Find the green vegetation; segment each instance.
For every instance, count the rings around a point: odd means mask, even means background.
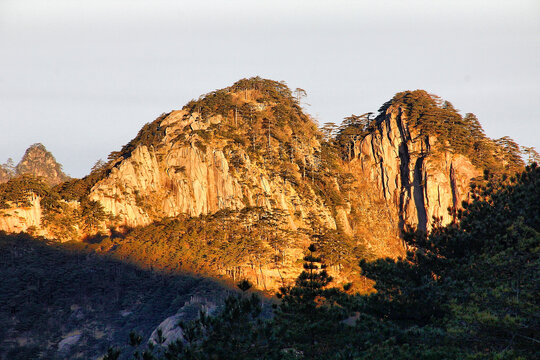
[[[115,163],[119,159],[128,159],[137,146],[143,145],[149,147],[154,146],[158,146],[165,133],[165,128],[161,127],[161,123],[170,113],[164,113],[157,118],[157,119],[150,123],[145,124],[142,129],[138,132],[137,136],[127,144],[123,146],[120,152],[114,152],[109,155],[110,162]]]
[[[353,114],[350,116],[345,118],[338,128],[334,128],[330,124],[326,124],[323,130],[326,132],[329,142],[333,144],[339,148],[344,160],[351,160],[353,157],[353,150],[357,141],[361,140],[370,133],[375,130],[377,122],[372,116],[372,113],[367,113],[359,116]]]
[[[463,118],[450,102],[442,100],[438,97],[423,90],[401,92],[395,95],[393,99],[383,105],[379,110],[379,114],[376,121],[380,122],[385,119],[387,110],[391,108],[400,109],[406,117],[410,127],[414,127],[420,130],[420,135],[436,136],[443,149],[460,153],[468,157],[474,164],[482,169],[488,169],[492,172],[499,173],[511,173],[522,170],[524,166],[521,156],[519,147],[508,137],[497,140],[492,140],[486,136],[476,116],[468,112]],[[408,128],[403,130],[407,132]]]
[[[3,183],[18,176],[29,176],[40,177],[41,181],[51,186],[69,180],[69,177],[63,173],[61,165],[56,160],[52,154],[46,149],[44,145],[40,143],[32,144],[26,151],[20,162],[16,166],[12,158],[10,158],[4,164],[0,164],[0,183]]]
[[[46,210],[50,210],[57,206],[59,198],[58,194],[54,191],[40,178],[30,175],[22,175],[11,179],[5,183],[0,184],[0,208],[5,209],[13,207],[30,207],[33,194],[43,199],[40,205]]]
[[[350,295],[351,284],[342,289],[328,287],[331,280],[312,245],[305,259],[304,270],[293,288],[283,288],[278,295],[281,299],[270,320],[259,317],[261,302],[256,297],[243,295],[229,298],[223,311],[214,317],[203,315],[194,322],[182,325],[187,336],[169,346],[148,349],[145,359],[468,359],[534,359],[540,356],[538,335],[540,330],[538,286],[540,282],[540,169],[535,164],[518,176],[503,183],[491,179],[487,185],[475,189],[474,201],[458,214],[461,221],[444,227],[436,227],[430,235],[411,231],[405,239],[414,248],[402,259],[379,259],[372,262],[360,261],[363,273],[375,281],[376,292],[368,295]],[[243,283],[238,285],[245,291],[250,287]]]
[[[310,238],[320,247],[320,254],[326,262],[338,271],[347,270],[349,277],[359,277],[359,272],[355,265],[362,259],[371,257],[364,244],[335,230],[329,230],[318,223],[316,230],[304,229],[293,231],[287,228],[288,219],[284,213],[277,211],[269,211],[258,207],[244,209],[240,211],[221,211],[212,215],[193,217],[179,217],[167,219],[144,226],[128,229],[123,233],[114,233],[109,237],[101,237],[97,240],[101,247],[107,249],[107,254],[121,260],[146,268],[177,272],[187,271],[234,281],[248,276],[256,281],[258,289],[267,290],[263,271],[274,270],[280,272],[289,268],[297,259],[288,256],[286,250],[308,243]]]
[[[81,229],[88,235],[92,235],[100,231],[104,220],[109,218],[108,214],[104,211],[103,207],[99,202],[90,200],[85,197],[79,199],[81,206],[76,206],[66,202],[57,191],[58,187],[51,188],[43,179],[24,174],[26,175],[17,176],[0,185],[0,209],[6,209],[31,207],[34,197],[39,198],[42,215],[42,224],[46,226],[50,232],[56,239],[66,241],[78,239],[80,237],[77,228]]]
[[[142,145],[149,147],[157,147],[165,134],[165,128],[161,127],[161,123],[170,113],[164,113],[152,122],[144,125],[135,138],[131,140],[128,144],[124,145],[120,151],[116,151],[109,154],[107,163],[100,160],[92,167],[90,174],[80,179],[71,179],[60,184],[55,187],[55,191],[65,200],[70,201],[83,201],[88,195],[93,186],[108,175],[114,167],[119,165],[122,160],[129,158],[137,146]]]
[[[242,265],[250,264],[255,270],[268,263],[279,267],[282,263],[285,249],[290,243],[292,234],[283,228],[284,214],[267,212],[260,208],[247,208],[239,212],[222,211],[212,215],[193,218],[188,217],[168,219],[145,226],[132,229],[125,234],[112,238],[110,246],[114,248],[110,253],[119,258],[144,266],[165,269],[169,271],[188,271],[205,274],[217,275],[224,272],[234,280],[242,275]]]
[[[219,123],[211,126],[206,130],[199,132],[194,132],[199,138],[208,144],[212,141],[227,141],[231,146],[240,145],[252,158],[263,166],[277,170],[284,161],[305,166],[306,158],[311,155],[312,142],[321,137],[315,125],[310,117],[302,112],[299,103],[285,83],[255,77],[240,80],[230,87],[212,92],[201,96],[199,100],[193,100],[184,106],[183,110],[187,111],[186,117],[196,115],[199,119],[204,121],[217,116],[221,117]]]
[[[208,122],[208,127],[195,130],[189,128],[178,134],[175,140],[190,144],[205,153],[210,146],[224,148],[226,155],[232,163],[241,166],[240,152],[247,152],[252,162],[274,174],[278,174],[283,171],[288,171],[293,184],[297,184],[299,179],[310,177],[313,182],[318,173],[325,173],[321,166],[321,154],[313,150],[319,146],[321,135],[312,119],[302,111],[298,101],[306,92],[299,91],[295,97],[285,83],[255,77],[241,80],[227,88],[214,91],[189,102],[183,108],[186,112],[185,117],[195,116],[199,121]],[[57,186],[56,190],[63,199],[80,201],[89,194],[90,189],[100,180],[107,176],[113,168],[123,160],[129,158],[136,147],[142,145],[158,149],[163,145],[161,141],[165,135],[165,129],[160,123],[170,114],[163,114],[154,121],[145,125],[134,139],[124,146],[120,151],[111,153],[107,162],[94,167],[89,175],[81,179],[73,179]],[[215,122],[209,120],[219,116],[220,120]],[[326,189],[322,188],[321,193],[327,193]]]
[[[193,296],[208,298],[219,304],[226,293],[221,285],[197,276],[151,272],[96,254],[95,249],[98,245],[88,245],[81,243],[60,244],[42,239],[35,239],[25,234],[11,235],[0,232],[0,332],[0,358],[13,360],[44,359],[89,359],[106,352],[108,342],[123,345],[131,329],[147,337],[167,317],[173,315]],[[66,353],[58,353],[57,344],[69,334],[81,334],[81,339]]]
[[[97,182],[106,177],[112,168],[113,161],[106,163],[99,163],[94,166],[90,174],[81,179],[72,179],[58,185],[54,189],[61,197],[63,199],[67,201],[80,201],[88,195],[91,189]]]
[[[413,140],[429,136],[433,136],[438,139],[438,143],[427,151],[450,151],[467,156],[475,166],[495,174],[510,174],[520,171],[525,167],[521,156],[529,157],[531,163],[539,158],[534,148],[521,148],[509,137],[493,140],[486,136],[476,116],[469,112],[463,117],[452,104],[422,90],[399,92],[381,107],[378,114],[375,118],[371,112],[358,116],[354,114],[345,118],[339,127],[327,122],[321,129],[328,142],[333,146],[338,148],[342,158],[346,160],[352,159],[354,146],[368,135],[377,129],[387,118],[389,111],[401,113],[407,121],[407,125],[400,129],[404,137]],[[427,144],[431,147],[435,144]]]
[[[538,304],[540,221],[539,170],[534,166],[515,178],[507,176],[524,167],[519,148],[510,138],[488,139],[474,114],[461,115],[451,104],[420,90],[400,93],[382,107],[377,118],[370,113],[347,117],[340,128],[326,123],[320,132],[299,105],[306,92],[297,88],[295,97],[285,83],[257,78],[244,79],[225,89],[217,90],[185,105],[185,119],[194,116],[201,123],[176,135],[176,140],[196,147],[204,156],[212,149],[222,149],[239,180],[248,159],[265,172],[293,186],[301,199],[322,199],[325,207],[335,214],[350,207],[349,221],[356,231],[351,237],[327,227],[314,210],[302,219],[308,229],[288,231],[289,214],[260,207],[247,207],[240,211],[224,210],[207,216],[166,218],[143,227],[115,230],[111,218],[110,236],[100,234],[108,217],[100,203],[87,198],[91,188],[140,145],[155,147],[158,160],[166,128],[160,125],[168,113],[145,125],[133,140],[109,157],[108,163],[98,162],[86,178],[67,181],[53,188],[39,179],[25,174],[0,185],[0,208],[29,207],[33,195],[41,197],[42,223],[56,239],[68,241],[86,233],[85,243],[64,245],[23,235],[0,235],[0,322],[7,325],[0,329],[0,358],[61,358],[54,347],[66,335],[78,330],[85,338],[72,352],[83,358],[105,353],[105,343],[121,344],[128,335],[140,359],[279,359],[468,358],[536,358],[538,354]],[[404,237],[411,250],[404,259],[371,259],[365,240],[391,234],[384,226],[392,220],[386,203],[369,193],[368,181],[351,175],[355,145],[385,121],[388,110],[401,110],[410,126],[401,130],[405,136],[436,136],[439,140],[430,151],[448,150],[465,155],[478,167],[486,170],[484,179],[473,184],[473,201],[456,214],[458,221],[446,227],[436,226],[430,235],[412,231]],[[242,293],[229,298],[216,316],[202,314],[197,321],[182,324],[185,342],[179,340],[166,347],[161,333],[157,344],[144,349],[149,333],[165,318],[173,314],[196,291],[213,297],[218,292],[216,284],[181,274],[192,273],[232,278],[234,282],[255,274],[258,288],[265,289],[263,267],[279,271],[297,259],[287,258],[287,249],[304,245],[305,240],[313,243],[304,257],[304,270],[293,287],[282,287],[274,314],[265,313],[265,305],[258,296],[247,294],[250,286],[245,280],[238,285]],[[331,271],[361,273],[373,281],[375,292],[353,295],[369,286],[355,282],[340,288],[331,287]],[[160,210],[143,194],[135,193],[135,203],[147,212]],[[533,148],[524,148],[530,163],[539,157]],[[130,356],[111,348],[106,359]],[[186,173],[185,166],[172,167],[173,173]]]

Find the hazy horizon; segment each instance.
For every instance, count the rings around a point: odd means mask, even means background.
[[[96,161],[119,149],[136,135],[140,128],[164,112],[180,108],[188,101],[210,91],[228,86],[241,78],[255,76],[286,81],[292,89],[300,87],[308,92],[306,111],[321,123],[341,121],[346,115],[375,111],[396,93],[405,90],[424,89],[453,103],[462,113],[471,112],[476,114],[489,137],[497,138],[508,135],[521,145],[540,148],[540,120],[535,108],[540,96],[540,3],[536,1],[408,1],[286,1],[259,2],[237,1],[176,2],[172,1],[17,1],[7,0],[0,3],[0,44],[5,51],[0,60],[3,72],[0,76],[0,164],[10,157],[17,163],[30,144],[42,142],[64,167],[65,172],[74,177],[85,176]]]

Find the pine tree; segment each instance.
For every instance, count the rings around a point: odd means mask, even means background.
[[[169,346],[166,352],[166,359],[183,359],[187,360],[210,359],[224,359],[237,360],[260,359],[268,350],[268,340],[265,327],[260,318],[262,307],[261,299],[255,294],[247,296],[246,292],[252,287],[247,281],[241,281],[237,285],[243,294],[235,294],[228,297],[221,312],[215,316],[211,316],[201,311],[199,319],[193,322],[180,324],[184,332],[187,346],[176,344]]]
[[[275,318],[272,325],[275,338],[279,342],[274,346],[281,349],[293,349],[303,354],[305,359],[325,359],[334,354],[343,344],[344,337],[340,337],[343,325],[340,321],[346,317],[346,311],[338,305],[342,292],[335,288],[326,288],[333,279],[326,271],[326,265],[322,263],[322,258],[316,255],[316,248],[313,243],[308,249],[309,253],[304,258],[304,270],[297,279],[294,287],[282,287],[277,295],[282,301],[277,308]]]
[[[328,142],[334,138],[336,134],[337,129],[337,125],[336,124],[331,122],[326,122],[328,123],[324,123],[320,130],[323,134],[323,140]]]
[[[531,165],[534,163],[540,164],[540,155],[536,150],[534,147],[530,147],[522,146],[521,149],[521,153],[525,156],[527,161],[527,165]]]
[[[406,259],[381,259],[371,263],[361,262],[364,274],[375,280],[377,293],[369,296],[364,303],[363,311],[381,320],[388,321],[388,333],[400,334],[400,342],[377,349],[371,348],[371,357],[381,357],[372,351],[402,351],[407,347],[414,348],[418,342],[425,347],[422,357],[442,349],[451,350],[447,358],[538,358],[538,350],[540,322],[535,314],[539,308],[538,287],[540,280],[540,191],[540,169],[532,165],[527,171],[508,183],[497,183],[492,179],[484,186],[474,190],[474,201],[458,214],[460,221],[445,227],[435,227],[431,234],[410,233],[406,240],[414,245],[415,251],[409,252]],[[413,350],[407,350],[410,356]]]

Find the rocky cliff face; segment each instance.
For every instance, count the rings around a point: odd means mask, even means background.
[[[425,231],[429,231],[435,219],[440,219],[443,225],[452,221],[451,210],[460,208],[462,201],[468,201],[470,179],[481,175],[481,171],[475,167],[467,157],[455,153],[450,149],[442,150],[444,144],[440,144],[437,137],[423,134],[418,129],[410,125],[405,112],[401,105],[389,107],[384,115],[384,120],[378,124],[375,130],[356,144],[354,161],[360,164],[362,173],[374,183],[378,192],[394,207],[399,218],[399,228],[403,229],[409,225]]]
[[[43,178],[45,182],[51,185],[56,185],[69,179],[69,177],[63,173],[61,166],[50,152],[40,143],[36,143],[29,147],[26,151],[21,161],[16,167],[16,175],[29,174]]]
[[[336,228],[336,222],[331,209],[327,208],[319,196],[301,196],[292,184],[279,175],[269,173],[268,169],[254,162],[243,148],[219,139],[202,146],[194,131],[207,131],[210,125],[219,125],[223,119],[219,116],[204,120],[197,114],[188,114],[184,111],[174,111],[158,123],[158,127],[164,129],[165,135],[156,145],[137,145],[128,158],[123,160],[113,168],[108,176],[95,184],[90,193],[90,199],[98,201],[104,206],[105,210],[120,218],[120,223],[129,226],[145,225],[158,219],[186,214],[193,216],[212,214],[220,210],[238,210],[248,207],[263,207],[267,209],[284,211],[288,215],[290,228],[296,229],[310,213],[316,213],[330,228]],[[177,135],[181,132],[193,136],[188,142],[178,140]],[[340,224],[347,227],[346,218],[342,218]],[[235,165],[231,165],[231,161],[235,161]]]
[[[39,197],[32,194],[30,202],[31,205],[27,207],[22,207],[7,209],[0,209],[0,229],[9,233],[32,232],[28,229],[33,229],[34,232],[39,229],[41,225],[42,211]]]

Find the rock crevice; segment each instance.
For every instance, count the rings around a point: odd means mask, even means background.
[[[443,151],[436,137],[423,134],[408,123],[405,113],[399,106],[389,106],[383,120],[378,123],[376,129],[359,142],[354,151],[356,161],[360,162],[363,176],[372,180],[380,194],[398,213],[400,230],[404,230],[409,226],[426,231],[430,230],[436,218],[441,218],[443,225],[453,220],[448,210],[458,208],[467,195],[470,179],[480,175],[480,171],[464,156],[448,150]]]

